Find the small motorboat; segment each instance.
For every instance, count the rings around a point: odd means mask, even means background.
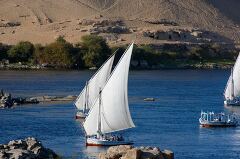
[[[237,121],[235,116],[233,115],[225,115],[225,113],[221,113],[207,112],[208,113],[204,112],[201,112],[201,117],[199,119],[200,125],[203,127],[236,127],[238,125],[238,121]]]

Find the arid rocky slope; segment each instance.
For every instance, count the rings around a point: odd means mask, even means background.
[[[0,0],[0,42],[14,44],[21,40],[27,40],[32,42],[45,44],[51,42],[57,37],[61,35],[65,37],[69,41],[74,43],[79,41],[82,35],[89,34],[99,34],[103,36],[112,44],[127,43],[134,40],[138,43],[198,43],[213,42],[236,43],[240,42],[240,28],[239,30],[240,18],[239,14],[240,6],[240,1],[236,0],[144,0],[33,0]]]

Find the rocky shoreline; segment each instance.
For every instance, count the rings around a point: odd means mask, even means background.
[[[9,141],[8,143],[4,144],[0,144],[0,159],[58,159],[61,157],[52,150],[44,147],[40,141],[33,137],[28,137],[28,138],[16,140]],[[98,158],[101,159],[174,159],[174,154],[173,152],[169,150],[165,150],[161,151],[158,147],[135,147],[128,145],[121,145],[119,146],[115,146],[109,147],[107,151],[105,152],[99,153]]]
[[[0,95],[0,108],[11,108],[15,106],[22,105],[31,104],[35,104],[49,102],[71,102],[75,100],[76,100],[77,96],[72,95],[64,96],[46,96],[28,97],[29,98],[23,97],[11,97],[13,96],[9,93],[4,93],[3,90],[1,90]]]
[[[37,65],[31,65],[17,64],[0,64],[0,70],[43,70],[47,68]]]
[[[106,153],[100,153],[98,157],[100,158],[98,159],[174,159],[174,154],[173,152],[169,150],[165,150],[161,151],[158,147],[135,147],[128,145],[121,145],[119,146],[114,146],[109,148]]]
[[[42,145],[40,141],[39,141],[35,138],[31,137],[27,137],[29,138],[18,140],[13,140],[9,142],[6,144],[0,144],[0,159],[56,159],[60,157],[52,150],[47,148],[46,148]]]
[[[31,97],[30,100],[36,100],[40,102],[40,103],[49,102],[68,102],[68,101],[70,102],[76,100],[77,96],[75,95],[70,95],[66,96],[43,96]]]
[[[16,140],[9,141],[7,144],[0,144],[0,159],[58,159],[61,157],[52,150],[44,147],[40,141],[33,137],[28,137],[28,138]],[[119,146],[115,146],[109,147],[107,151],[105,152],[99,153],[98,158],[101,159],[174,159],[174,154],[173,152],[169,150],[165,150],[161,151],[158,147],[135,147],[128,145],[121,145]]]

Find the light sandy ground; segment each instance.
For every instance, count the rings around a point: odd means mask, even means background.
[[[240,23],[240,1],[238,0],[0,0],[0,23],[6,24],[8,22],[20,22],[21,26],[7,27],[0,27],[0,42],[5,43],[14,44],[22,40],[27,40],[36,43],[40,43],[44,44],[52,42],[58,35],[63,35],[69,41],[75,43],[79,41],[82,35],[88,34],[88,32],[82,32],[83,26],[79,25],[79,21],[84,18],[95,18],[101,15],[105,18],[114,18],[118,17],[122,19],[127,27],[142,30],[147,29],[161,29],[165,26],[157,25],[151,25],[144,22],[146,20],[156,19],[154,20],[166,19],[177,22],[182,28],[195,27],[215,32],[238,43],[240,40],[240,30],[238,26]],[[143,36],[136,33],[120,35],[118,37],[124,39],[128,42],[137,39],[141,43],[159,43],[159,41],[141,37]]]

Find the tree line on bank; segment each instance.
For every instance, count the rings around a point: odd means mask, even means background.
[[[22,41],[15,45],[7,45],[0,43],[0,61],[6,59],[10,61],[10,63],[18,63],[20,62],[25,64],[40,65],[44,64],[50,67],[57,68],[75,68],[81,69],[93,67],[100,67],[103,62],[115,51],[118,49],[117,54],[117,58],[120,58],[121,55],[125,50],[127,46],[115,47],[110,48],[106,41],[102,37],[94,35],[87,35],[82,37],[81,42],[74,45],[66,41],[63,37],[59,37],[52,43],[48,44],[44,46],[40,44],[33,44],[27,41]],[[196,45],[192,46],[176,44],[165,44],[158,47],[151,45],[140,45],[134,47],[132,60],[136,64],[132,67],[141,68],[144,62],[144,67],[152,68],[153,66],[164,65],[170,65],[174,66],[180,63],[195,63],[211,61],[223,60],[228,61],[232,61],[236,58],[237,54],[237,50],[233,49],[223,49],[219,44],[214,44]]]
[[[61,68],[74,68],[95,67],[99,67],[104,61],[106,59],[111,55],[111,50],[106,43],[104,39],[98,36],[82,36],[82,42],[78,43],[74,45],[66,41],[63,37],[59,37],[52,43],[48,44],[44,46],[40,44],[35,44],[35,45],[30,42],[26,41],[22,41],[17,44],[12,46],[8,45],[0,44],[0,61],[4,59],[8,59],[12,63],[16,63],[20,62],[26,64],[34,64],[32,65],[41,64],[45,64],[50,67]]]

